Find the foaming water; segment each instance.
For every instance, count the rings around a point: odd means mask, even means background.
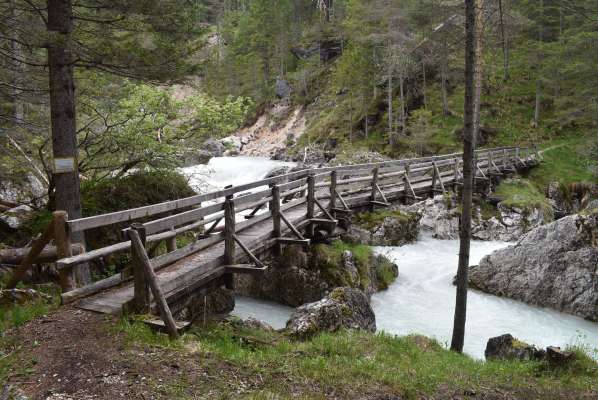
[[[386,255],[399,265],[399,279],[385,291],[373,295],[371,303],[376,315],[378,329],[398,335],[417,333],[436,338],[442,343],[450,344],[454,312],[455,288],[451,283],[457,268],[459,242],[455,240],[445,241],[423,236],[414,244],[397,247],[376,247],[375,252]],[[570,315],[547,309],[535,307],[516,301],[471,290],[468,294],[466,331],[464,351],[473,357],[482,358],[487,340],[491,337],[509,333],[522,340],[543,347],[550,345],[562,346],[581,343],[598,348],[598,324]],[[483,256],[508,245],[503,242],[488,242],[472,241],[470,263],[475,266]]]
[[[285,166],[295,166],[295,163],[286,162],[271,160],[264,157],[256,157],[239,156],[235,157],[215,157],[210,159],[207,165],[201,164],[180,169],[181,173],[188,177],[191,187],[195,190],[201,193],[221,189],[228,185],[235,186],[263,179],[267,174],[276,169]]]
[[[235,307],[231,314],[240,318],[245,319],[251,317],[266,322],[276,329],[280,329],[286,327],[286,322],[290,317],[295,308],[293,308],[276,303],[242,296],[236,296]]]

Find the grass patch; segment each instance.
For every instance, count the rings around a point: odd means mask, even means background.
[[[247,393],[243,398],[324,398],[332,390],[341,398],[352,398],[355,393],[375,393],[409,399],[427,397],[439,391],[466,389],[483,392],[491,388],[534,394],[533,398],[542,398],[542,393],[551,393],[555,390],[574,390],[585,391],[598,389],[595,361],[583,357],[583,367],[556,371],[547,369],[543,362],[500,361],[482,362],[445,349],[435,341],[419,336],[398,337],[382,333],[376,334],[352,331],[320,334],[306,341],[293,341],[284,334],[236,327],[230,324],[214,324],[204,329],[193,329],[186,336],[185,352],[191,347],[201,357],[208,355],[246,376],[260,376],[260,384],[251,394]],[[214,387],[223,391],[227,389],[226,372],[214,376]],[[141,337],[141,344],[147,344],[147,338]]]
[[[367,245],[351,244],[338,240],[329,245],[320,244],[314,247],[314,267],[318,269],[323,273],[325,280],[333,286],[340,286],[359,287],[362,289],[368,288],[370,281],[369,270],[374,256],[371,248]],[[357,269],[359,277],[359,282],[355,282],[352,276],[342,267],[343,261],[343,252],[350,251],[353,255],[353,260]]]
[[[383,223],[385,219],[389,217],[397,220],[402,223],[408,223],[412,221],[416,218],[413,214],[402,212],[398,210],[390,211],[392,210],[379,210],[381,211],[358,213],[360,214],[355,215],[353,222],[363,228],[367,230],[371,230]]]
[[[533,183],[525,179],[509,179],[500,183],[495,192],[496,196],[502,199],[502,203],[506,206],[510,207],[523,209],[525,211],[530,211],[535,208],[541,208],[546,214],[550,214],[551,207],[544,195]]]
[[[50,311],[51,305],[42,300],[23,304],[5,305],[0,306],[0,335],[2,335],[9,329],[20,326],[33,319],[40,316],[45,315]]]
[[[543,191],[550,182],[559,182],[562,184],[567,184],[575,182],[596,182],[598,179],[598,139],[590,137],[581,137],[577,137],[560,139],[545,143],[542,147],[544,148],[543,155],[544,160],[541,164],[530,171],[527,178]]]

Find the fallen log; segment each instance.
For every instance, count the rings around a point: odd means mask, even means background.
[[[19,204],[15,202],[0,199],[0,205],[3,206],[10,208],[13,208],[18,206]]]
[[[16,265],[20,264],[31,250],[31,247],[26,247],[22,248],[16,248],[0,250],[0,263]],[[55,246],[46,246],[36,258],[34,263],[54,262],[57,258],[57,250]],[[78,255],[84,253],[85,251],[82,245],[77,243],[71,245],[73,255]]]

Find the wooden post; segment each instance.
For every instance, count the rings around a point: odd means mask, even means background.
[[[472,183],[473,193],[475,193],[476,189],[476,184],[477,184],[476,180],[478,168],[478,154],[476,153],[474,153],[473,158],[473,164]]]
[[[236,215],[234,202],[232,194],[226,197],[224,205],[224,219],[225,223],[224,230],[224,242],[225,246],[224,253],[224,261],[225,265],[231,265],[235,264],[235,241],[234,237],[235,233]],[[225,285],[227,289],[234,289],[233,273],[228,273],[224,275]]]
[[[505,149],[503,149],[503,169],[507,169],[508,168],[507,163],[507,150]]]
[[[270,203],[270,207],[273,223],[273,235],[275,239],[281,238],[281,227],[280,204],[280,189],[278,185],[274,184],[271,188],[271,193],[272,199]],[[275,255],[280,257],[281,253],[281,245],[277,242],[274,247]]]
[[[456,194],[459,178],[459,159],[457,158],[455,158],[453,164],[453,176],[454,174],[453,181],[453,190]]]
[[[56,211],[53,213],[54,229],[54,237],[57,250],[57,259],[60,259],[72,256],[72,251],[70,239],[67,230],[66,222],[68,219],[68,214],[64,211]],[[74,289],[74,277],[72,268],[63,268],[59,270],[59,279],[61,288],[63,293],[67,292]]]
[[[375,204],[372,202],[376,201],[377,186],[379,173],[379,167],[375,167],[372,172],[373,176],[371,186],[370,204],[370,208],[372,212],[375,211]]]
[[[406,200],[409,187],[408,177],[410,169],[410,168],[409,164],[406,164],[404,168],[403,182],[403,186],[404,200]]]
[[[436,167],[436,163],[434,160],[432,163],[433,174],[432,177],[432,197],[436,196],[435,195],[436,183],[437,178]]]
[[[330,192],[330,196],[329,207],[332,215],[336,217],[334,210],[336,207],[336,203],[337,199],[336,192],[338,176],[336,169],[331,172]]]
[[[310,220],[314,218],[315,214],[315,179],[314,174],[311,170],[307,178],[307,219]],[[308,236],[313,237],[313,233],[314,227],[311,223],[308,226]]]
[[[515,157],[517,161],[520,157],[520,150],[519,146],[517,146],[515,152]]]
[[[166,239],[166,244],[167,252],[172,252],[176,250],[177,249],[177,245],[176,236],[173,236],[173,237]]]
[[[133,251],[140,266],[146,282],[148,282],[159,310],[162,319],[167,329],[170,339],[176,339],[178,335],[176,325],[168,305],[159,285],[157,279],[156,275],[152,267],[145,248],[144,239],[139,233],[141,232],[145,234],[145,230],[136,229],[132,227],[128,237],[130,237]]]
[[[128,232],[132,247],[131,248],[134,289],[134,297],[132,303],[132,310],[136,313],[147,313],[150,309],[150,293],[144,270],[142,256],[145,254],[147,256],[145,248],[146,244],[146,231],[144,226],[139,223],[133,223]],[[141,252],[139,248],[135,246],[133,237],[138,237],[143,251]],[[131,233],[135,231],[135,235]]]
[[[491,169],[493,162],[492,150],[489,150],[488,153],[487,171],[488,176],[489,175],[491,171]]]

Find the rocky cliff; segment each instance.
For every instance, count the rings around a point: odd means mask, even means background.
[[[496,251],[482,259],[479,265],[471,267],[469,276],[471,285],[475,288],[493,294],[508,297],[531,304],[555,309],[580,316],[598,322],[598,210],[584,215],[580,214],[568,216],[549,224],[534,229],[522,237],[515,245]]]

